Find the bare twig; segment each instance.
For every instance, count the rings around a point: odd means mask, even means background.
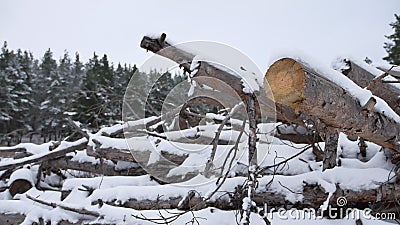
[[[273,165],[267,166],[260,169],[259,170],[257,173],[260,174],[271,168],[277,167],[281,165],[286,163],[292,159],[300,155],[312,147],[312,145],[308,145],[304,147],[303,150],[302,150],[290,157],[285,160]]]
[[[87,215],[95,217],[102,217],[102,216],[99,212],[93,211],[88,210],[84,208],[71,208],[73,207],[63,205],[58,203],[48,202],[35,198],[27,194],[26,197],[31,200],[38,203],[54,208],[58,207],[65,210],[77,213],[84,215]]]
[[[216,153],[217,148],[220,135],[223,129],[226,124],[230,119],[237,111],[243,104],[243,101],[232,108],[231,112],[227,115],[221,123],[216,132],[215,136],[213,140],[213,147],[209,158],[207,161],[204,172],[205,177],[209,178],[212,174],[211,170],[212,170],[213,165],[213,161]]]

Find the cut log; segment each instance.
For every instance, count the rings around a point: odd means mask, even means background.
[[[32,163],[39,163],[52,159],[60,157],[62,157],[66,154],[70,152],[73,152],[77,150],[81,150],[86,148],[87,142],[88,142],[86,138],[83,138],[79,140],[74,142],[68,143],[66,141],[65,145],[62,145],[55,149],[55,150],[44,153],[39,154],[19,159],[6,161],[2,163],[0,161],[0,171],[21,166]]]
[[[0,213],[0,224],[5,225],[15,225],[22,224],[25,219],[25,215],[17,213],[11,214],[13,213]]]
[[[208,207],[215,207],[224,210],[236,210],[242,208],[242,203],[243,193],[230,193],[224,198],[217,198],[214,200],[206,202],[197,194],[193,196],[190,191],[186,196],[176,196],[168,198],[156,199],[131,199],[124,201],[119,201],[115,199],[97,199],[92,201],[92,205],[96,205],[100,202],[106,204],[139,210],[147,210],[170,209],[180,208],[182,210],[199,210]],[[309,184],[305,184],[302,192],[298,193],[304,196],[301,201],[293,202],[288,201],[285,195],[271,191],[256,192],[252,199],[259,207],[264,207],[267,202],[269,207],[279,208],[281,207],[292,206],[298,209],[311,208],[318,210],[323,203],[327,200],[328,194],[321,185]],[[364,209],[376,204],[382,204],[387,205],[396,203],[396,199],[400,198],[400,186],[397,184],[385,184],[376,189],[355,191],[345,189],[334,193],[331,198],[331,204],[333,205],[338,197],[345,197],[347,200],[347,206],[353,208]],[[397,208],[393,207],[386,211],[394,212],[399,215]],[[375,209],[372,213],[380,212],[380,209]]]
[[[400,79],[400,72],[399,65],[396,66],[391,69],[391,66],[379,66],[376,68],[385,72],[387,72],[392,76],[395,78]]]
[[[371,91],[374,95],[379,97],[386,101],[391,108],[398,114],[400,115],[400,89],[395,86],[395,85],[387,83],[383,83],[381,79],[375,79],[380,75],[384,73],[379,74],[379,71],[372,67],[369,69],[372,71],[368,71],[366,67],[371,67],[368,65],[362,65],[362,66],[355,62],[347,59],[343,59],[342,62],[346,64],[346,69],[341,69],[341,72],[362,88],[366,88]],[[394,71],[388,73],[394,73]],[[388,71],[384,70],[386,72]]]
[[[117,161],[121,161],[134,162],[142,164],[147,164],[150,156],[151,152],[150,150],[146,151],[137,151],[133,149],[132,150],[126,149],[106,148],[100,147],[101,143],[93,139],[94,142],[97,142],[95,150],[89,145],[87,149],[87,154],[94,157],[98,158],[102,158]],[[181,164],[187,157],[187,155],[175,155],[161,150],[161,156],[168,161],[177,164]]]
[[[231,105],[232,107],[238,103],[235,96],[239,96],[242,101],[246,103],[246,93],[243,92],[243,87],[241,81],[241,79],[234,75],[219,69],[210,64],[203,62],[205,63],[201,63],[195,76],[193,79],[200,85],[205,85],[219,91],[219,92],[224,93],[216,99],[220,99],[225,106]],[[178,48],[176,46],[172,46],[167,42],[163,42],[162,46],[159,39],[145,36],[142,40],[140,46],[143,48],[159,55],[167,58],[179,64],[186,72],[191,73],[190,69],[191,63],[195,55]],[[257,116],[260,116],[262,111],[262,116],[266,116],[268,118],[286,123],[293,123],[295,120],[298,125],[304,126],[303,119],[298,117],[293,109],[285,105],[274,102],[268,98],[264,92],[261,92],[257,94],[256,109]],[[221,85],[221,82],[214,82],[216,79],[220,80],[229,85]],[[289,135],[287,138],[290,140],[292,139]],[[199,91],[200,96],[203,92]],[[294,140],[294,142],[299,142],[298,140]]]
[[[323,141],[319,134],[315,133],[316,132],[311,132],[303,127],[292,124],[281,124],[283,125],[278,125],[276,128],[276,132],[274,136],[282,140],[285,140],[290,141],[297,144],[314,144]]]
[[[1,214],[0,212],[0,224],[5,225],[16,225],[23,224],[24,221],[26,217],[26,215],[17,213],[2,212]],[[88,223],[87,220],[79,219],[78,218],[78,222],[73,223],[65,220],[62,220],[57,223],[60,225],[78,225],[85,224],[85,222]],[[42,225],[45,224],[42,218],[38,218],[39,222],[32,222],[33,225],[38,224]],[[102,225],[106,225],[108,224],[103,224],[102,222]]]
[[[146,174],[151,174],[158,182],[165,183],[178,182],[189,179],[198,174],[189,173],[184,176],[176,176],[166,177],[170,170],[177,167],[177,165],[181,165],[188,156],[187,154],[179,155],[170,153],[162,150],[156,154],[160,154],[160,160],[157,161],[157,163],[148,164],[152,150],[138,151],[134,149],[116,149],[111,147],[103,148],[101,143],[97,139],[92,139],[96,146],[94,150],[92,146],[88,146],[87,150],[87,154],[90,156],[117,161],[123,161],[139,163],[142,168],[148,173]]]
[[[15,157],[21,154],[21,153],[23,154],[27,152],[26,148],[16,147],[0,147],[0,157],[2,158],[6,158]]]
[[[206,85],[214,89],[222,92],[226,95],[233,96],[239,96],[242,101],[246,103],[246,93],[244,93],[242,83],[240,78],[225,71],[221,70],[210,64],[205,62],[202,62],[193,80],[194,80],[201,85]],[[190,69],[191,63],[195,56],[190,53],[171,45],[166,41],[162,46],[159,39],[152,38],[144,36],[142,40],[140,46],[145,49],[176,62],[186,71],[190,73]],[[293,110],[283,105],[275,105],[272,101],[265,97],[264,93],[260,93],[260,96],[257,97],[256,108],[256,112],[259,117],[261,113],[269,118],[275,118],[278,120],[287,122],[296,117]],[[232,104],[232,106],[236,105],[239,102],[224,102],[224,104]],[[219,80],[228,85],[225,87],[219,82],[215,82],[215,79]]]
[[[221,100],[223,104],[233,107],[237,102],[238,99],[233,96],[239,96],[245,103],[245,92],[244,94],[240,78],[236,77],[236,76],[225,71],[222,71],[212,65],[205,63],[201,63],[200,67],[193,80],[194,80],[201,85],[206,85],[222,93],[216,98]],[[186,71],[190,73],[190,66],[192,61],[195,56],[166,42],[162,46],[159,40],[145,36],[142,40],[140,46],[145,49],[167,58],[179,64]],[[257,96],[256,109],[257,114],[259,117],[261,112],[270,118],[274,118],[278,121],[289,123],[295,122],[299,125],[304,126],[303,120],[296,115],[293,109],[283,104],[275,103],[268,98],[264,92],[262,92]],[[308,137],[300,138],[295,135],[279,135],[285,139],[298,143],[309,143],[312,139]],[[208,96],[215,96],[215,93],[197,88],[195,88],[196,94],[201,95],[205,94]],[[221,85],[215,86],[214,80],[209,78],[215,78],[221,80],[230,85],[229,87],[222,87]]]
[[[139,166],[120,170],[115,169],[116,166],[105,163],[94,164],[90,162],[85,162],[71,161],[71,157],[61,157],[63,158],[53,159],[43,163],[44,167],[47,167],[63,169],[65,170],[68,169],[80,171],[87,172],[95,174],[100,174],[106,176],[137,176],[146,174],[145,170]]]
[[[273,63],[266,73],[264,82],[268,82],[272,90],[267,92],[267,96],[274,100],[278,103],[292,108],[299,115],[304,114],[310,116],[319,120],[328,127],[337,128],[341,131],[349,135],[356,135],[382,146],[396,151],[400,151],[400,125],[397,120],[383,112],[363,110],[362,106],[357,98],[353,96],[345,89],[327,78],[328,74],[320,74],[303,63],[290,58],[284,58]],[[386,112],[392,111],[391,115],[396,115],[388,106]]]
[[[11,195],[11,196],[15,196],[16,194],[20,194],[24,193],[33,187],[30,181],[25,179],[17,179],[12,182],[10,186],[9,191]]]

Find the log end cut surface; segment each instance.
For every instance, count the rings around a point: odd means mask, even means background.
[[[294,109],[298,112],[300,103],[305,99],[303,91],[305,84],[305,73],[302,67],[299,63],[292,59],[288,58],[284,58],[277,61],[273,64],[269,68],[264,78],[264,86],[266,87],[267,82],[272,90],[265,90],[268,97],[276,102],[290,107]]]

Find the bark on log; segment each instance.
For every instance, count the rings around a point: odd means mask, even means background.
[[[24,148],[18,147],[0,147],[0,157],[3,158],[9,158],[14,157],[22,153],[26,153],[28,151]]]
[[[203,84],[225,93],[226,94],[232,96],[238,95],[242,101],[246,103],[246,93],[243,92],[243,87],[241,81],[241,79],[236,76],[225,71],[223,71],[205,62],[200,65],[196,74],[196,75],[193,79],[200,84]],[[159,55],[167,58],[179,64],[186,71],[190,73],[190,66],[195,55],[194,55],[176,47],[170,45],[167,41],[161,46],[159,39],[150,38],[145,36],[142,40],[140,46],[143,48]],[[297,117],[296,116],[293,110],[286,106],[282,105],[275,105],[272,101],[265,97],[264,93],[260,93],[261,97],[257,98],[256,107],[256,112],[259,117],[261,111],[266,114],[269,118],[278,118],[276,120],[288,122]],[[220,82],[216,83],[210,78],[214,78],[220,80],[229,85],[229,88],[221,87]],[[239,102],[232,102],[232,106],[236,105]],[[224,102],[225,104],[229,104],[230,102]],[[233,88],[234,92],[231,92]]]
[[[26,215],[17,213],[13,213],[3,212],[5,213],[0,213],[0,224],[5,225],[17,225],[22,224],[25,219]],[[90,222],[86,219],[87,220],[82,219],[78,219],[78,222],[74,223],[64,220],[59,221],[58,224],[59,225],[80,225],[85,224]],[[49,223],[45,223],[42,218],[41,219],[40,217],[38,222],[34,222],[31,224],[44,225]],[[102,222],[102,225],[112,225],[110,224],[103,224]]]
[[[87,154],[94,157],[107,159],[117,161],[122,161],[135,162],[140,164],[140,166],[144,168],[147,173],[152,175],[159,183],[173,183],[180,182],[189,179],[198,174],[189,173],[184,176],[176,176],[166,177],[170,170],[183,163],[183,162],[189,155],[178,155],[169,153],[165,151],[160,151],[160,158],[157,162],[150,165],[147,165],[150,159],[151,151],[138,151],[125,149],[105,148],[101,148],[101,143],[93,139],[96,144],[95,150],[89,145],[87,149]]]
[[[144,199],[139,200],[135,199],[130,199],[124,202],[113,200],[100,200],[106,204],[141,210],[174,209],[174,208],[197,210],[209,207],[214,207],[225,210],[242,209],[242,199],[245,195],[237,193],[228,193],[229,198],[221,198],[208,202],[204,202],[202,198],[197,195],[193,196],[183,204],[178,204],[187,198],[187,196],[179,196],[166,199],[165,198],[156,200]],[[376,189],[355,191],[345,189],[334,193],[330,200],[331,205],[335,205],[337,197],[345,197],[347,200],[347,207],[362,209],[370,207],[371,205],[396,205],[396,201],[400,196],[400,184],[385,184]],[[301,194],[304,196],[302,200],[297,202],[291,202],[287,200],[285,195],[279,194],[272,191],[256,192],[252,199],[259,207],[263,207],[266,202],[269,207],[281,207],[292,206],[298,209],[309,208],[319,209],[322,204],[326,201],[328,194],[321,185],[309,184],[305,184]],[[395,206],[386,211],[396,212],[397,216],[400,215]],[[92,205],[98,204],[99,200],[93,200]],[[376,212],[381,209],[376,207]]]
[[[126,149],[104,148],[98,147],[94,150],[90,145],[87,149],[87,154],[94,157],[107,159],[117,161],[121,161],[134,162],[143,164],[147,164],[151,153],[151,151],[138,151]],[[186,155],[177,155],[171,154],[167,152],[161,151],[161,155],[170,162],[177,164],[181,164],[187,157]]]
[[[323,142],[323,140],[320,136],[320,135],[315,132],[311,132],[303,127],[302,126],[298,126],[294,124],[283,124],[283,126],[281,125],[276,126],[276,132],[274,136],[282,140],[285,140],[290,141],[297,144],[314,144],[319,142]]]
[[[75,170],[79,171],[88,172],[95,174],[100,174],[106,176],[138,176],[146,174],[146,171],[141,168],[140,166],[121,170],[116,170],[114,165],[110,165],[106,163],[93,164],[90,162],[84,162],[72,161],[69,156],[61,158],[53,159],[43,163],[44,167],[58,168],[66,170],[67,169]]]
[[[232,107],[239,102],[233,101],[236,95],[240,96],[241,100],[246,103],[245,97],[246,93],[243,92],[243,88],[241,83],[241,79],[225,71],[222,71],[215,67],[207,63],[201,63],[200,67],[193,80],[200,84],[200,86],[204,84],[224,94],[220,97],[224,104],[231,104]],[[190,66],[193,59],[194,55],[176,47],[171,45],[167,42],[161,43],[159,39],[152,38],[144,36],[140,45],[143,48],[159,55],[167,58],[179,64],[186,71],[190,73]],[[267,116],[268,118],[272,118],[282,122],[289,123],[295,122],[299,125],[304,126],[303,120],[298,116],[292,108],[282,104],[274,102],[268,98],[264,92],[260,92],[257,97],[256,108],[257,116],[260,116],[260,112],[263,112],[263,116]],[[216,85],[210,77],[224,81],[224,83],[230,84],[228,88],[222,87],[220,84]],[[300,141],[294,140],[295,144]],[[231,92],[233,88],[235,92]],[[290,140],[292,138],[286,137]]]
[[[389,71],[390,68],[388,67],[385,68],[384,66],[379,66],[376,68],[385,72],[387,72],[392,76],[395,78],[400,79],[400,74],[399,65],[395,66],[397,67],[393,67],[395,68]]]
[[[325,78],[307,66],[302,63],[289,58],[285,58],[275,62],[268,70],[265,76],[265,82],[268,82],[271,88],[271,92],[266,93],[269,97],[273,97],[276,102],[290,107],[298,114],[302,113],[319,119],[324,124],[329,127],[337,128],[341,131],[349,135],[356,135],[382,146],[396,151],[400,151],[400,147],[399,143],[400,137],[400,124],[383,114],[375,111],[367,111],[363,109],[358,100],[349,94],[341,87]]]
[[[366,88],[372,92],[375,95],[385,100],[388,104],[396,113],[400,115],[400,90],[393,85],[388,83],[382,83],[381,80],[377,80],[373,81],[377,76],[366,70],[355,62],[348,60],[344,59],[343,61],[347,64],[348,68],[342,71],[341,72],[362,88]]]
[[[21,224],[24,220],[25,219],[25,215],[16,213],[15,214],[7,213],[1,213],[0,216],[0,224],[7,225],[17,225]]]

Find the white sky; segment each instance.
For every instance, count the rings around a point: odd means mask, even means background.
[[[68,0],[63,1],[47,0],[0,0],[0,42],[7,41],[11,49],[19,48],[32,51],[36,57],[41,58],[46,49],[51,48],[58,59],[66,48],[72,57],[77,50],[85,61],[92,56],[94,51],[99,55],[106,53],[111,61],[141,65],[151,55],[139,47],[140,40],[147,34],[158,35],[165,31],[168,37],[176,43],[184,41],[205,40],[221,42],[232,46],[242,51],[255,61],[261,70],[265,71],[272,55],[294,50],[302,52],[325,63],[329,63],[335,58],[342,55],[349,55],[363,60],[367,56],[376,63],[381,63],[386,53],[382,46],[387,39],[383,36],[393,33],[389,25],[394,19],[394,13],[400,13],[400,0],[317,0],[225,1],[208,0],[196,1],[170,1],[96,0]]]

